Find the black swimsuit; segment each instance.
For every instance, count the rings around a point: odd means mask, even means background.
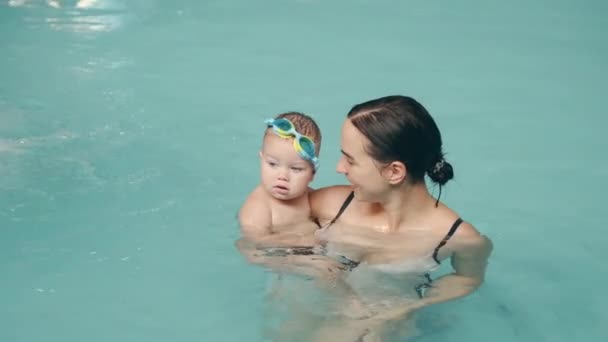
[[[453,224],[446,235],[436,247],[432,255],[433,259],[439,266],[440,262],[437,257],[439,251],[448,241],[453,235],[463,221],[460,217]],[[343,213],[354,198],[354,192],[351,192],[343,203],[336,216],[324,227],[322,227],[317,218],[315,222],[320,229],[329,227],[335,223]],[[424,274],[427,282],[420,284],[415,287],[416,291],[420,297],[423,297],[425,289],[431,287],[432,279],[428,273]],[[347,258],[348,257],[341,256],[339,261],[349,270],[351,271],[361,263]]]

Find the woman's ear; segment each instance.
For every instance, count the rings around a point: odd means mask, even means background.
[[[384,176],[391,185],[396,185],[402,183],[405,179],[407,175],[407,169],[404,163],[397,161],[393,161],[385,167],[383,172]]]

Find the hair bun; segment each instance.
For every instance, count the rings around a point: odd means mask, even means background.
[[[430,169],[427,172],[432,181],[439,184],[439,185],[443,185],[449,181],[449,180],[453,179],[454,175],[453,169],[450,163],[449,163],[442,158],[434,164],[434,166]]]

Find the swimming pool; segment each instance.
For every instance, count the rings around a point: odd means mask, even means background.
[[[494,341],[604,341],[608,302],[602,290],[608,274],[599,249],[608,242],[603,230],[608,221],[600,212],[608,169],[601,134],[608,122],[602,101],[608,76],[607,3],[600,1],[435,1],[293,0],[153,1],[135,0],[44,1],[12,0],[0,4],[0,341],[261,341],[265,306],[263,296],[270,274],[245,264],[232,246],[238,235],[235,212],[258,178],[257,154],[264,118],[286,110],[301,110],[316,117],[324,133],[320,168],[315,187],[346,182],[333,171],[338,155],[340,124],[353,103],[389,94],[408,94],[420,100],[437,119],[456,178],[444,191],[441,198],[493,239],[495,248],[484,287],[464,300],[431,308],[422,314],[417,341],[453,341],[490,339]]]

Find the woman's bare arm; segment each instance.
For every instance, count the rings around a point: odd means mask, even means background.
[[[484,280],[487,263],[493,248],[492,242],[486,237],[474,231],[474,233],[458,238],[451,247],[454,251],[451,259],[451,263],[454,270],[452,273],[441,277],[434,281],[418,304],[421,307],[448,301],[465,296],[470,294],[480,287]]]

